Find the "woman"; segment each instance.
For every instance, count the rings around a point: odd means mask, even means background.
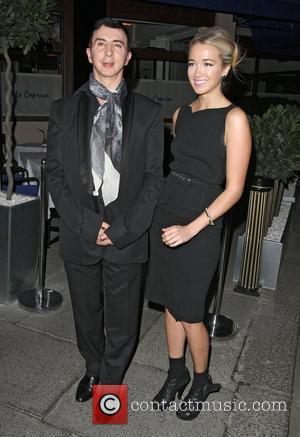
[[[213,384],[207,370],[209,343],[208,333],[203,322],[206,296],[219,259],[222,227],[222,216],[238,201],[242,194],[251,151],[251,136],[247,116],[242,110],[231,103],[222,93],[222,86],[229,72],[235,73],[236,66],[240,61],[240,52],[237,45],[226,31],[218,27],[201,27],[190,43],[189,50],[188,75],[189,81],[197,97],[192,103],[176,110],[173,117],[173,133],[172,152],[174,159],[170,165],[170,173],[165,182],[155,214],[150,234],[151,251],[146,293],[147,299],[165,305],[165,321],[169,360],[168,376],[162,388],[153,400],[158,409],[166,408],[178,393],[179,399],[190,380],[190,374],[186,367],[184,354],[186,340],[193,360],[194,376],[190,390],[184,400],[184,406],[175,413],[180,419],[191,420],[198,416],[200,410],[198,402],[204,402],[209,393],[220,390],[220,384]]]

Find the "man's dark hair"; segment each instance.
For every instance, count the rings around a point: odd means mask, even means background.
[[[92,41],[92,39],[94,32],[98,30],[101,26],[105,26],[111,28],[121,29],[124,33],[127,39],[127,44],[129,48],[129,37],[128,32],[126,28],[123,24],[123,23],[117,20],[112,18],[107,17],[97,20],[94,24],[94,26],[89,38],[88,45],[88,47],[91,47]]]

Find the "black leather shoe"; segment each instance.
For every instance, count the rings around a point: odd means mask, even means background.
[[[101,378],[97,376],[93,376],[89,377],[89,376],[85,374],[85,375],[81,380],[78,385],[76,393],[76,401],[80,402],[84,402],[88,400],[92,397],[92,386],[95,384],[99,384]]]
[[[202,386],[196,386],[192,384],[191,388],[189,392],[180,405],[180,409],[176,412],[177,418],[184,420],[192,420],[196,418],[199,414],[202,408],[202,404],[206,399],[210,393],[220,391],[221,385],[212,383],[210,375],[208,375],[208,383]]]
[[[181,399],[183,393],[186,387],[190,381],[190,373],[186,367],[184,374],[180,377],[170,377],[168,376],[163,386],[157,395],[153,399],[153,410],[165,410],[175,398],[176,394],[178,394],[178,399]]]

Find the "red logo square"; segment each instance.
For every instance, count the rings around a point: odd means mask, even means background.
[[[93,411],[92,424],[128,424],[128,385],[123,384],[121,385],[93,385]]]

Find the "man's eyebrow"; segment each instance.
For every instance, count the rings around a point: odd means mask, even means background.
[[[95,43],[98,41],[108,42],[107,41],[105,38],[98,37],[94,40],[94,44]],[[113,42],[116,42],[121,44],[125,46],[125,45],[124,41],[116,39],[117,40],[113,40]]]
[[[113,40],[113,42],[117,42],[123,45],[125,45],[124,41],[120,40]]]

